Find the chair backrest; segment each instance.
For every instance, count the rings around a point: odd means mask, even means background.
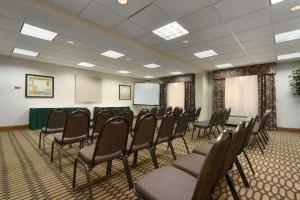
[[[196,114],[196,109],[197,108],[193,107],[188,109],[189,114],[189,118],[192,120],[195,120]]]
[[[175,122],[178,122],[181,115],[183,111],[183,109],[179,107],[175,107],[173,111]]]
[[[221,124],[222,125],[226,123],[226,119],[228,112],[228,111],[226,108],[221,111],[221,115],[219,120],[219,124]]]
[[[174,116],[172,112],[168,112],[170,113],[166,113],[162,120],[158,133],[158,136],[155,142],[157,142],[158,139],[162,138],[166,139],[167,138],[171,138],[173,134],[174,127],[174,123],[175,121]]]
[[[213,126],[214,125],[216,120],[217,120],[218,115],[218,111],[214,111],[211,116],[210,120],[209,121],[209,126]]]
[[[231,113],[231,108],[229,108],[228,107],[225,121],[225,125],[227,123]]]
[[[129,125],[125,118],[123,117],[114,117],[105,122],[105,123],[103,127],[98,136],[93,155],[93,161],[94,163],[96,157],[99,156],[113,155],[117,157],[126,151],[127,140],[128,138]]]
[[[245,126],[245,129],[243,137],[241,142],[241,146],[239,152],[240,153],[242,152],[244,148],[248,145],[255,123],[255,118],[251,118],[250,121],[247,122]]]
[[[166,111],[165,107],[159,107],[159,109],[158,109],[156,117],[163,117],[165,115]]]
[[[173,109],[172,106],[169,106],[168,108],[167,106],[166,113],[168,112],[172,112]]]
[[[149,113],[148,113],[141,118],[136,126],[136,128],[134,131],[134,133],[129,152],[131,152],[133,146],[137,146],[140,147],[145,148],[149,147],[152,143],[156,128],[156,117],[153,115]]]
[[[67,119],[62,137],[62,143],[65,137],[66,138],[74,138],[83,136],[87,136],[88,138],[90,123],[90,119],[87,113],[85,112],[79,111],[75,111],[69,115]]]
[[[84,113],[88,114],[88,115],[91,119],[91,113],[89,109],[87,108],[80,108],[79,111],[86,112]]]
[[[103,111],[98,112],[95,117],[94,122],[93,133],[99,133],[103,127],[106,121],[113,117],[114,116],[112,112],[107,110],[103,110]]]
[[[180,133],[184,133],[181,135],[185,135],[186,131],[188,127],[189,118],[190,114],[187,112],[183,112],[185,113],[182,113],[175,129],[175,133],[174,133],[175,135]]]
[[[199,107],[198,108],[196,111],[195,116],[195,120],[198,120],[199,116],[200,116],[201,110],[203,108]]]
[[[218,180],[220,175],[222,172],[226,158],[229,152],[230,147],[232,142],[232,131],[228,130],[227,130],[220,134],[220,135],[217,139],[208,155],[207,156],[203,165],[199,176],[197,182],[192,199],[193,200],[197,200],[208,199],[209,195],[215,184]]]
[[[134,114],[132,110],[129,110],[124,112],[123,111],[122,115],[127,121],[129,123],[129,127],[132,128],[134,116]]]
[[[149,110],[145,108],[141,110],[138,114],[136,119],[135,126],[135,128],[141,118],[145,115],[149,113]]]
[[[113,113],[114,116],[122,116],[122,109],[120,108],[115,108],[112,113]]]
[[[157,115],[158,108],[157,107],[153,107],[150,111],[150,115],[151,114],[155,116]]]
[[[47,119],[46,129],[54,129],[63,128],[65,125],[67,118],[67,114],[64,110],[60,109],[55,109],[51,111],[50,111],[48,115],[48,121]]]

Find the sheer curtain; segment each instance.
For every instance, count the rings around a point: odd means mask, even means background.
[[[225,80],[225,108],[229,108],[233,109],[231,111],[232,115],[243,116],[253,116],[258,114],[258,80],[256,75],[254,76],[246,76],[227,78]]]
[[[184,82],[174,82],[176,83],[171,83],[167,84],[167,106],[171,106],[173,107],[178,106],[184,108],[185,96],[185,86]]]

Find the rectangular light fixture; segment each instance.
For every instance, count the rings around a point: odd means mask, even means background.
[[[178,71],[173,71],[175,72],[170,72],[170,74],[175,75],[179,75],[184,74],[182,72]]]
[[[57,33],[44,29],[37,27],[24,23],[21,30],[21,34],[30,36],[49,41],[52,41],[57,35]]]
[[[273,5],[284,1],[285,0],[271,0],[271,5]]]
[[[28,50],[18,48],[14,48],[13,51],[14,54],[19,54],[28,56],[35,57],[39,55],[39,52],[36,52]]]
[[[292,31],[291,31],[278,34],[275,35],[275,42],[278,43],[294,40],[299,39],[300,37],[300,29]]]
[[[144,78],[148,79],[152,79],[156,77],[152,76],[144,76]]]
[[[189,33],[188,31],[175,21],[152,31],[155,34],[165,39],[165,40],[169,40],[185,35]]]
[[[152,68],[157,68],[161,66],[154,63],[150,63],[152,64],[148,64],[144,65],[144,67],[154,69]]]
[[[211,57],[214,56],[219,55],[213,50],[209,50],[205,51],[194,53],[194,55],[202,59],[203,58]]]
[[[125,74],[129,74],[131,72],[124,70],[120,70],[116,72],[119,72],[117,73]]]
[[[234,66],[230,63],[227,63],[223,64],[219,64],[214,66],[221,69],[222,68],[227,68],[232,67]]]
[[[277,56],[277,60],[284,60],[296,58],[300,58],[300,52],[296,52],[296,53],[285,54],[279,55]]]
[[[89,63],[85,62],[81,62],[77,64],[77,65],[90,68],[93,67],[97,66],[94,64]]]
[[[115,59],[125,56],[123,55],[126,55],[115,51],[109,50],[100,54],[103,56],[109,57]]]

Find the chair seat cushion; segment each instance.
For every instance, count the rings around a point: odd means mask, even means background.
[[[64,131],[64,128],[65,127],[52,129],[44,127],[41,129],[41,132],[47,134],[60,133]]]
[[[166,166],[168,167],[164,167],[154,170],[147,174],[143,176],[136,182],[134,187],[135,191],[141,199],[162,200],[191,200],[194,192],[197,181],[197,179],[189,174],[183,171],[171,166]]]
[[[54,141],[59,144],[70,144],[80,142],[85,140],[86,139],[86,135],[83,135],[78,137],[74,137],[70,138],[64,137],[63,141],[62,142],[62,137],[63,133],[59,133],[54,136]]]
[[[195,127],[203,128],[207,128],[209,126],[209,122],[211,121],[207,120],[206,121],[194,122],[193,125]]]
[[[195,153],[200,154],[205,156],[208,155],[211,150],[213,146],[213,144],[211,143],[203,143],[205,144],[200,144],[195,147],[192,152]]]
[[[112,160],[112,159],[120,157],[121,153],[121,151],[119,151],[115,153],[107,155],[101,156],[97,156],[95,157],[95,161],[93,164],[93,155],[95,147],[95,143],[94,145],[88,146],[83,148],[79,151],[78,156],[80,158],[87,164],[91,166],[99,164],[103,162],[106,162]]]
[[[157,134],[156,132],[153,138],[153,143],[156,144],[156,139],[157,141],[157,145],[158,144],[160,144],[168,141],[169,139],[169,137],[159,138],[158,137],[158,141],[157,138],[158,136],[158,132]]]
[[[206,156],[199,154],[195,153],[191,153],[181,157],[174,162],[173,165],[175,167],[186,172],[195,177],[199,177],[203,165],[206,158]]]
[[[131,144],[133,140],[133,138],[129,133],[128,137],[126,151],[129,152],[129,151],[131,152],[129,153],[134,152],[144,149],[148,148],[150,145],[149,143],[141,144],[137,145],[133,145],[131,151],[130,151]]]

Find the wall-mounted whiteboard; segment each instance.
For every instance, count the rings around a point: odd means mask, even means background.
[[[160,93],[160,87],[159,83],[149,83],[145,82],[147,83],[135,83],[134,86],[134,100],[133,104],[136,105],[151,105],[151,106],[155,105],[159,105]]]
[[[100,102],[101,100],[101,79],[96,77],[82,76],[76,75],[75,79],[75,83],[76,91],[75,89],[76,102],[88,103],[93,102]]]

